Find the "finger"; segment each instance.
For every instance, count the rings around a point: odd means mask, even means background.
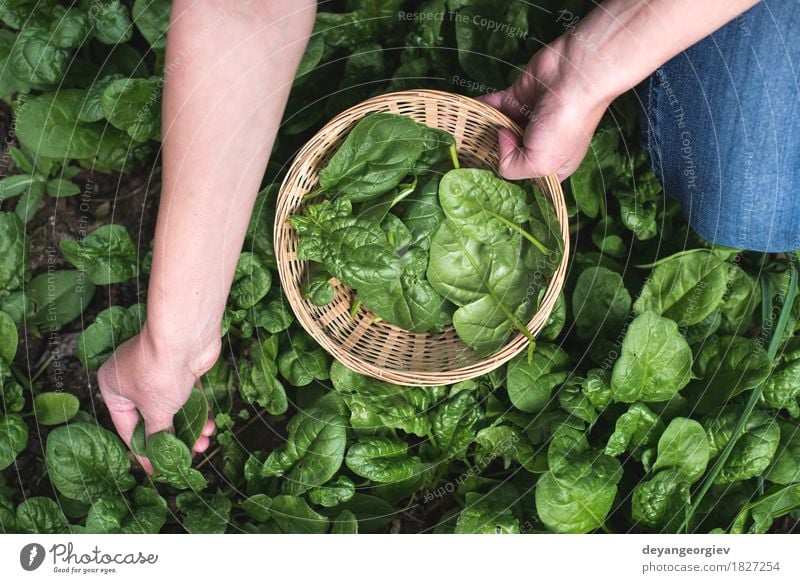
[[[509,89],[500,91],[480,96],[475,99],[493,107],[509,117],[516,122],[522,124],[526,121],[525,110],[522,104]]]
[[[200,453],[204,451],[208,448],[210,444],[210,440],[208,436],[201,435],[196,442],[193,449],[193,453]]]
[[[517,135],[507,128],[501,128],[498,134],[498,138],[500,154],[500,158],[498,166],[498,171],[501,176],[508,180],[517,180],[536,177],[536,173],[528,157],[528,150]]]
[[[153,409],[141,410],[145,423],[145,433],[148,437],[153,434],[163,431],[168,431],[174,434],[173,421],[174,412],[160,408],[156,404]]]
[[[131,441],[134,430],[139,421],[140,416],[133,402],[122,396],[111,392],[100,383],[100,392],[109,411],[114,426],[120,437],[130,450],[131,446]],[[134,456],[147,473],[152,475],[154,472],[153,466],[147,458],[134,453]]]
[[[201,435],[209,437],[214,433],[215,429],[215,423],[213,419],[209,418],[206,422],[201,432]]]

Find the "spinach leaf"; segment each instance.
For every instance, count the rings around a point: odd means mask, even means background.
[[[137,486],[133,489],[130,501],[121,496],[106,496],[94,501],[86,518],[86,532],[96,534],[110,534],[114,533],[129,534],[158,534],[166,522],[168,509],[166,500],[153,488]]]
[[[345,452],[347,423],[344,417],[331,410],[312,407],[295,415],[287,425],[288,437],[286,443],[282,448],[271,453],[261,469],[261,475],[265,477],[282,476],[286,478],[282,487],[285,493],[295,495],[301,494],[312,488],[323,485],[333,477],[341,466]]]
[[[275,335],[251,346],[252,364],[246,361],[240,364],[239,375],[240,385],[239,390],[244,400],[249,403],[255,402],[266,408],[270,414],[277,415],[285,413],[288,408],[288,401],[284,387],[277,377],[278,373],[278,366],[276,361],[278,354],[278,339]]]
[[[468,392],[460,392],[453,397],[440,403],[431,414],[432,430],[432,441],[435,448],[443,456],[450,458],[465,458],[466,447],[474,440],[479,425],[483,419],[483,415],[475,398]]]
[[[330,358],[327,353],[320,347],[306,333],[297,333],[292,336],[291,343],[285,351],[280,354],[277,360],[278,368],[281,374],[291,385],[299,387],[308,385],[315,380],[325,380],[329,378]]]
[[[720,311],[720,329],[722,333],[742,335],[746,333],[751,317],[761,301],[761,288],[757,284],[754,278],[737,265],[731,265],[728,286]]]
[[[772,463],[766,472],[765,478],[777,484],[790,484],[800,482],[800,429],[794,424],[782,421],[778,421],[781,436],[780,440],[780,444]]]
[[[751,533],[755,534],[767,532],[772,525],[774,518],[780,517],[800,508],[800,485],[795,484],[786,486],[774,487],[757,499],[749,502],[744,506],[736,517],[730,529],[731,534]]]
[[[190,448],[176,436],[166,431],[160,431],[147,437],[145,449],[146,457],[150,460],[155,471],[154,477],[156,481],[167,483],[178,489],[190,489],[201,492],[209,483],[199,471],[191,467],[192,460]]]
[[[535,502],[538,515],[549,531],[561,533],[585,533],[600,527],[611,509],[617,492],[617,486],[623,471],[616,459],[591,449],[585,436],[582,432],[563,426],[555,434],[548,449],[549,471],[542,475],[536,485]]]
[[[129,78],[114,80],[104,90],[101,97],[101,105],[104,117],[115,127],[125,132],[134,140],[141,142],[146,142],[151,139],[159,139],[161,132],[160,122],[161,116],[160,94],[162,85],[161,80],[155,77],[145,79]]]
[[[69,158],[86,159],[94,156],[109,146],[108,137],[103,135],[104,127],[103,123],[88,124],[79,122],[78,118],[85,96],[85,92],[75,89],[66,89],[53,93],[46,93],[26,101],[24,107],[17,112],[18,121],[17,135],[22,145],[41,156],[65,159]]]
[[[127,449],[117,435],[98,426],[80,422],[71,424],[53,429],[47,436],[45,460],[49,476],[57,490],[65,496],[88,503],[110,492],[127,491],[135,485],[134,477],[129,474],[130,462],[127,455]]]
[[[119,0],[92,0],[94,9],[90,8],[88,14],[95,36],[100,42],[107,44],[115,44],[127,42],[132,36],[132,26],[127,7]],[[82,2],[84,8],[90,5],[90,2]]]
[[[468,492],[465,497],[465,507],[460,513],[454,530],[454,534],[519,534],[520,530],[519,521],[505,499],[501,497],[475,492]]]
[[[11,316],[5,312],[0,310],[0,361],[10,365],[13,361],[17,352],[19,338],[16,324]]]
[[[317,263],[310,263],[307,273],[301,284],[301,292],[304,298],[310,301],[315,305],[321,307],[329,304],[334,299],[334,289],[330,282],[331,276],[323,266]]]
[[[500,425],[481,429],[475,437],[475,443],[479,445],[478,458],[484,463],[489,462],[499,457],[503,458],[505,470],[509,468],[512,462],[516,462],[529,471],[538,473],[547,471],[547,463],[540,454],[535,453],[532,445],[520,431],[510,426]]]
[[[302,498],[286,495],[281,495],[273,498],[271,513],[273,519],[284,533],[323,534],[328,530],[329,520],[324,516],[314,511]]]
[[[452,307],[435,289],[425,277],[429,262],[428,253],[419,247],[411,247],[401,258],[403,270],[399,278],[388,281],[377,280],[361,284],[358,289],[359,298],[366,307],[382,318],[406,330],[416,332],[441,331],[452,319]]]
[[[348,510],[343,510],[335,519],[331,527],[331,534],[358,534],[358,520],[352,512]]]
[[[541,411],[549,404],[554,389],[564,383],[568,376],[569,357],[566,352],[559,347],[551,344],[539,343],[536,348],[529,363],[526,353],[521,353],[509,362],[507,370],[507,385],[509,397],[513,405],[518,409],[527,413],[537,413]]]
[[[786,409],[793,418],[800,417],[800,385],[797,381],[800,376],[800,358],[793,358],[788,358],[776,368],[765,382],[762,395],[766,406],[777,409]]]
[[[33,404],[37,423],[47,426],[63,424],[73,418],[78,412],[80,405],[78,398],[70,393],[62,392],[46,392],[38,394],[34,398]]]
[[[60,241],[60,250],[71,264],[78,269],[86,273],[90,281],[96,285],[105,285],[127,281],[138,274],[138,255],[136,247],[125,227],[120,225],[103,225],[80,241],[66,240]]]
[[[727,484],[756,477],[763,473],[771,463],[780,443],[780,427],[772,417],[763,411],[756,410],[748,419],[741,437],[736,443],[731,454],[717,476],[714,484]],[[740,408],[727,407],[710,414],[701,421],[708,436],[712,460],[720,453],[730,440],[740,415]]]
[[[240,309],[250,309],[266,296],[270,288],[272,281],[269,270],[263,265],[255,254],[248,252],[243,252],[239,257],[230,293],[231,298]]]
[[[331,368],[331,378],[334,388],[343,395],[351,414],[350,423],[353,428],[364,433],[373,433],[384,428],[398,429],[422,437],[428,436],[431,431],[431,422],[427,413],[434,403],[442,397],[444,391],[443,387],[428,389],[409,387],[400,387],[365,377],[352,371],[337,361],[334,361]]]
[[[92,324],[86,327],[78,339],[76,347],[76,354],[84,366],[90,370],[97,370],[112,354],[118,346],[139,332],[144,322],[145,316],[145,304],[136,304],[127,309],[119,306],[113,306],[99,313]]]
[[[375,437],[361,441],[351,446],[345,459],[348,468],[358,475],[379,483],[395,482],[412,477],[417,470],[420,459],[408,455],[408,443],[397,439]]]
[[[11,71],[14,77],[26,84],[33,85],[55,85],[63,78],[68,66],[70,54],[69,48],[61,48],[57,43],[61,40],[53,35],[46,27],[35,24],[31,24],[24,27],[17,36],[16,41],[11,50],[8,62]]]
[[[766,351],[757,341],[735,336],[715,336],[711,340],[704,342],[694,362],[694,373],[697,377],[687,388],[687,392],[692,395],[697,412],[705,412],[735,396],[760,384],[770,376],[771,362]]]
[[[689,483],[693,483],[703,475],[709,460],[710,452],[709,444],[703,427],[696,421],[686,418],[675,418],[670,423],[658,441],[658,451],[656,461],[652,469],[656,471],[663,469],[674,469],[683,474]]]
[[[169,17],[171,5],[171,0],[135,0],[132,9],[132,19],[144,38],[145,38],[153,50],[157,53],[163,52],[166,45],[166,35],[169,22]]]
[[[444,219],[444,213],[438,202],[439,176],[432,174],[425,178],[421,177],[415,190],[407,199],[400,217],[412,234],[412,244],[426,250],[430,250],[431,242],[439,226]]]
[[[225,532],[230,518],[231,504],[230,499],[219,493],[207,495],[202,495],[195,492],[181,492],[176,498],[176,504],[179,510],[184,514],[183,525],[187,532],[193,534],[220,534]]]
[[[297,251],[299,259],[316,261],[324,264],[328,271],[341,282],[356,290],[363,284],[389,283],[399,278],[403,269],[401,260],[377,222],[352,216],[351,202],[340,197],[333,201],[325,201],[308,207],[303,214],[290,217],[290,221],[297,230],[300,238]]]
[[[23,419],[19,415],[11,414],[7,414],[0,417],[0,470],[4,470],[15,462],[16,458],[25,448],[28,442],[28,429]]]
[[[358,122],[319,175],[321,188],[354,202],[362,202],[377,197],[397,186],[412,169],[422,153],[423,146],[421,126],[408,117],[385,113],[372,113]]]
[[[589,150],[580,165],[569,178],[570,189],[579,210],[590,218],[596,217],[601,209],[606,207],[605,197],[606,191],[615,178],[614,168],[618,162],[617,155],[617,146],[619,139],[619,130],[615,127],[604,127],[597,130],[592,138]]]
[[[16,509],[16,522],[20,532],[28,534],[60,534],[69,532],[69,524],[68,520],[59,506],[53,499],[41,496],[34,496],[24,500]]]
[[[464,71],[475,80],[493,87],[503,87],[505,79],[501,72],[501,65],[512,60],[519,43],[519,39],[527,36],[528,24],[528,6],[512,1],[505,0],[501,2],[491,2],[471,3],[458,10],[455,31],[459,62]],[[486,26],[487,21],[495,26]]]
[[[43,273],[33,278],[29,284],[28,291],[31,307],[29,321],[36,326],[53,328],[57,329],[76,318],[80,315],[89,303],[94,293],[95,287],[81,272],[73,270],[62,270],[49,273]]]
[[[526,192],[523,188],[498,177],[490,170],[471,168],[462,168],[449,171],[443,176],[439,185],[439,198],[442,208],[450,223],[460,235],[470,238],[487,245],[505,241],[516,234],[523,236],[545,253],[548,249],[531,234],[519,226],[531,218],[531,209]]]
[[[640,459],[644,450],[655,444],[657,436],[662,433],[664,428],[664,422],[645,405],[640,403],[633,403],[627,411],[617,418],[614,431],[609,438],[604,451],[607,455],[616,456],[620,455],[626,451],[630,452],[635,459]]]
[[[209,408],[205,393],[197,387],[193,387],[187,400],[179,410],[173,417],[173,424],[176,436],[191,450],[199,438],[208,418]]]
[[[613,368],[611,380],[613,396],[616,401],[631,403],[638,401],[649,402],[657,402],[669,400],[688,383],[691,377],[692,356],[690,348],[679,332],[677,323],[647,310],[635,318],[628,328],[622,344],[620,356]]]
[[[677,254],[660,261],[653,270],[634,305],[636,312],[652,311],[675,321],[680,327],[699,323],[721,305],[726,289],[729,265],[720,260],[712,251],[698,250],[689,254]]]
[[[604,267],[595,267],[584,270],[579,276],[575,286],[572,299],[573,315],[576,324],[578,336],[585,339],[591,338],[597,335],[605,336],[610,332],[616,332],[622,327],[631,309],[631,297],[624,285],[622,278],[619,274]]]
[[[308,491],[308,498],[315,504],[327,507],[334,507],[343,502],[346,502],[351,499],[355,493],[355,486],[352,480],[348,477],[342,475],[323,485],[313,488]]]
[[[631,511],[632,518],[637,522],[651,528],[660,528],[663,532],[677,529],[679,520],[684,516],[682,510],[688,507],[690,500],[689,484],[684,474],[676,470],[666,470],[657,473],[652,479],[638,483],[632,492]]]
[[[522,236],[516,236],[487,245],[465,236],[449,219],[441,224],[432,242],[427,277],[434,289],[441,295],[458,306],[453,315],[453,325],[460,338],[480,355],[490,354],[503,346],[514,329],[524,328],[523,322],[532,309],[528,291],[531,276],[521,266]]]
[[[28,263],[28,245],[26,241],[24,223],[13,213],[0,212],[0,290],[11,290],[21,287]]]

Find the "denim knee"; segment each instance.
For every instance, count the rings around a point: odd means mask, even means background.
[[[659,68],[644,84],[644,109],[642,118],[645,143],[655,171],[668,195],[679,202],[693,230],[708,240],[733,247],[759,251],[790,251],[800,248],[800,95],[793,70],[794,62],[800,62],[800,46],[791,35],[800,21],[791,8],[793,2],[763,2]]]

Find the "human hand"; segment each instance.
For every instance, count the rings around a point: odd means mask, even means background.
[[[141,415],[144,419],[146,436],[172,428],[173,417],[188,399],[192,389],[200,377],[212,367],[219,354],[221,343],[214,343],[193,358],[188,351],[167,350],[153,341],[145,325],[141,332],[119,346],[111,357],[99,370],[97,376],[100,393],[109,410],[115,429],[130,449],[132,435]],[[203,452],[208,448],[215,425],[210,418],[206,423],[199,438],[192,449],[193,453]],[[150,461],[145,457],[134,454],[147,473],[152,474],[154,470]]]
[[[524,131],[522,141],[508,129],[501,129],[499,135],[500,159],[497,171],[506,179],[515,180],[556,174],[562,181],[578,168],[588,149],[594,132],[607,106],[616,95],[613,89],[607,89],[605,81],[594,78],[587,72],[593,68],[582,66],[583,57],[578,57],[565,40],[558,39],[536,53],[514,83],[507,89],[478,97],[483,102],[494,107],[518,123]]]

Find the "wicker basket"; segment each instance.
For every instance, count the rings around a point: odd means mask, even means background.
[[[296,252],[298,237],[287,218],[302,211],[304,205],[303,196],[318,187],[318,174],[355,124],[367,114],[380,111],[406,115],[418,122],[450,132],[456,139],[459,158],[463,167],[496,168],[498,160],[497,132],[500,127],[506,127],[521,135],[519,127],[498,111],[480,102],[463,96],[433,90],[411,90],[382,95],[365,101],[341,113],[320,130],[298,153],[281,186],[278,196],[275,222],[274,239],[279,274],[286,297],[303,328],[327,351],[344,364],[358,373],[401,385],[430,386],[449,384],[482,375],[504,364],[527,346],[527,338],[517,331],[504,347],[486,358],[480,358],[460,340],[451,325],[439,334],[412,333],[383,321],[373,322],[374,315],[362,306],[353,317],[351,309],[355,293],[336,281],[333,301],[324,307],[318,307],[303,298],[300,291],[308,262],[298,260]],[[538,186],[553,201],[564,241],[564,254],[549,283],[540,305],[527,327],[534,336],[545,326],[563,285],[569,253],[568,217],[561,186],[555,175],[534,180]]]

